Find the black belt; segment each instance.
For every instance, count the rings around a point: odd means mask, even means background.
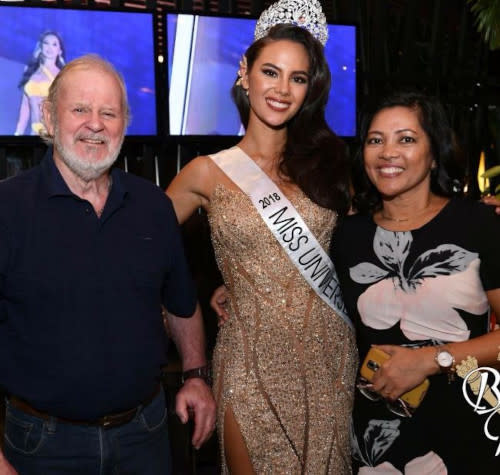
[[[45,420],[53,419],[59,422],[77,425],[94,426],[109,428],[116,427],[130,422],[135,416],[140,408],[149,405],[159,393],[161,388],[159,383],[152,394],[137,407],[126,411],[111,414],[92,420],[74,420],[50,415],[50,414],[40,411],[33,407],[24,400],[12,395],[8,397],[9,403],[14,407],[28,414],[39,418]]]

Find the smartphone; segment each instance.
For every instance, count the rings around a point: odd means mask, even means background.
[[[378,348],[371,347],[361,367],[360,376],[369,382],[372,382],[375,373],[385,361],[391,357],[388,354]],[[401,395],[400,398],[408,404],[413,409],[418,407],[423,399],[430,385],[429,380],[426,378],[423,382],[411,390]]]

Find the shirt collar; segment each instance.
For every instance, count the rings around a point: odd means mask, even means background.
[[[41,164],[42,172],[47,189],[48,197],[59,196],[76,196],[68,187],[54,161],[53,154],[53,147],[50,146],[45,155]],[[123,181],[121,170],[113,167],[110,173],[112,180],[112,187],[110,195],[107,200],[111,200],[116,205],[122,202],[125,196],[128,192],[126,185]]]
[[[42,174],[47,187],[48,197],[63,195],[73,195],[55,164],[53,157],[53,148],[49,147],[41,164]]]

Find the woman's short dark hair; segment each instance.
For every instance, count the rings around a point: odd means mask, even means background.
[[[278,24],[270,29],[266,36],[254,42],[246,51],[247,66],[250,71],[260,53],[268,44],[282,40],[292,41],[303,45],[309,57],[309,71],[308,88],[304,102],[298,112],[287,124],[287,140],[280,165],[280,173],[294,182],[313,201],[323,207],[334,209],[343,214],[349,207],[348,167],[344,144],[329,128],[324,116],[330,88],[331,76],[324,54],[322,45],[305,29],[289,24]],[[244,89],[235,83],[232,89],[232,96],[238,108],[241,121],[246,128],[248,124],[250,111],[249,101]]]
[[[41,33],[37,42],[31,59],[24,70],[23,75],[18,85],[19,88],[23,88],[43,62],[41,51],[43,42],[47,36],[53,36],[57,38],[61,49],[61,53],[56,60],[56,66],[61,70],[65,64],[65,50],[64,43],[60,34],[51,30],[47,30]]]
[[[385,96],[368,105],[363,113],[359,129],[359,147],[354,159],[352,170],[352,181],[354,189],[353,204],[358,211],[372,213],[380,208],[382,203],[381,195],[369,179],[365,171],[363,154],[369,128],[375,116],[384,109],[400,106],[415,110],[422,128],[429,139],[432,157],[436,166],[431,171],[431,191],[437,195],[449,197],[462,191],[464,178],[463,157],[455,135],[443,106],[436,98],[414,91],[398,91]]]

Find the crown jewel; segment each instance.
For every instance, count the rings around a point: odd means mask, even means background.
[[[325,16],[318,0],[281,0],[271,5],[267,10],[263,11],[257,23],[254,34],[254,40],[257,40],[267,35],[269,29],[278,24],[292,24],[303,28],[307,30],[324,46],[328,38],[328,30]]]

